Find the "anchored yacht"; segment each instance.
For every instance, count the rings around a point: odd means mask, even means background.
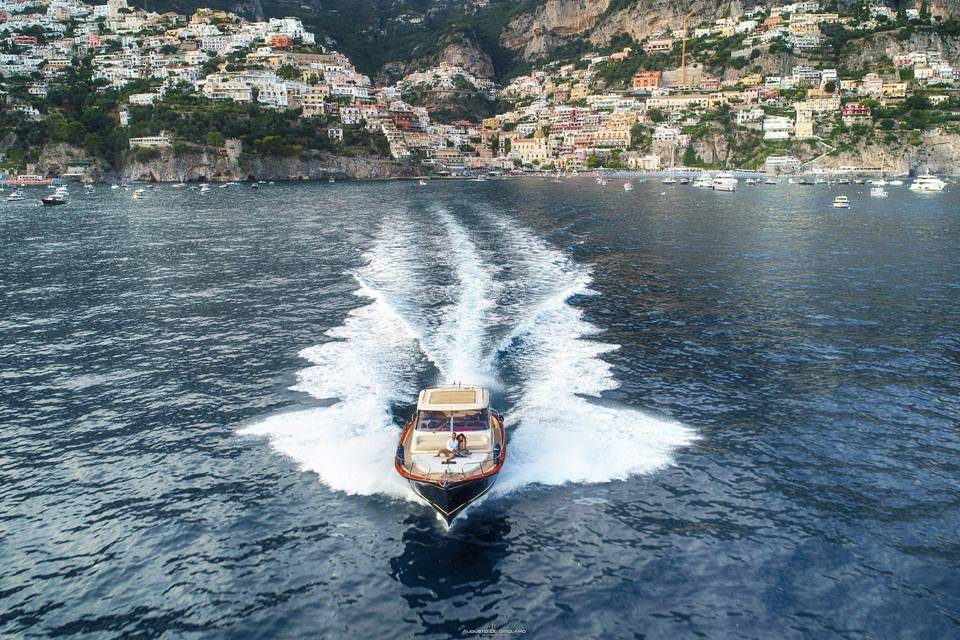
[[[941,191],[945,188],[946,184],[942,179],[930,174],[925,174],[919,176],[913,181],[909,187],[911,191],[933,191],[937,192]]]
[[[850,206],[848,197],[844,195],[839,195],[834,198],[833,203],[833,208],[849,208]]]
[[[712,179],[712,186],[714,190],[730,192],[736,191],[738,180],[730,173],[725,172],[723,173],[719,173]]]
[[[471,503],[486,493],[492,486],[506,459],[506,439],[502,417],[489,406],[489,391],[479,386],[454,386],[423,389],[420,393],[416,411],[404,427],[395,455],[395,468],[417,494],[431,505],[448,524]],[[465,436],[467,453],[449,457],[441,452],[447,450],[447,442],[455,434]]]
[[[713,184],[713,177],[709,173],[703,172],[697,176],[693,183],[693,187],[706,188],[711,188]]]

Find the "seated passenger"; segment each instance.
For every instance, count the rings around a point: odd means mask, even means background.
[[[465,434],[459,434],[457,437],[457,456],[469,456],[471,453],[467,447],[467,440]]]
[[[435,457],[445,456],[445,460],[444,463],[448,463],[450,460],[458,455],[459,445],[458,435],[454,432],[453,432],[445,444],[445,448],[439,450]]]

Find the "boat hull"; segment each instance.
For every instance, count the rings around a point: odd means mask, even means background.
[[[448,524],[468,506],[488,492],[495,482],[496,473],[488,476],[447,483],[440,483],[408,479],[409,483],[414,492],[431,505],[436,511]]]

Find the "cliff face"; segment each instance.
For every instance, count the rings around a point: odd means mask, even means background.
[[[914,51],[938,51],[944,61],[953,64],[960,62],[960,38],[940,35],[931,30],[918,28],[911,33],[910,37],[904,40],[898,40],[894,32],[887,32],[876,34],[871,37],[851,41],[848,52],[845,56],[847,68],[857,68],[866,63],[874,63],[885,56],[889,58]]]
[[[598,20],[607,10],[611,0],[548,0],[531,11],[522,13],[512,19],[500,35],[500,43],[506,48],[520,51],[524,60],[532,60],[543,56],[553,49],[565,43],[570,36],[584,36],[596,25]]]
[[[318,180],[332,177],[344,179],[364,179],[387,178],[415,175],[411,167],[390,160],[365,156],[335,156],[324,153],[305,153],[291,157],[249,157],[241,164],[232,161],[222,154],[209,151],[200,151],[176,154],[168,148],[162,152],[158,158],[142,161],[131,158],[126,161],[119,177],[127,181],[204,181],[215,182],[252,179],[261,180]]]
[[[909,144],[906,135],[899,135],[896,143],[882,143],[878,141],[860,144],[852,149],[821,158],[815,162],[813,166],[825,169],[834,169],[844,166],[856,166],[869,165],[883,167],[887,173],[899,175],[916,174],[928,172],[945,175],[960,175],[960,134],[937,131],[930,131],[921,137],[920,145]]]

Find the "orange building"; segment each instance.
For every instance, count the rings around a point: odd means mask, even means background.
[[[661,77],[661,71],[641,71],[636,74],[633,79],[633,89],[637,91],[643,91],[658,87],[660,85]]]

